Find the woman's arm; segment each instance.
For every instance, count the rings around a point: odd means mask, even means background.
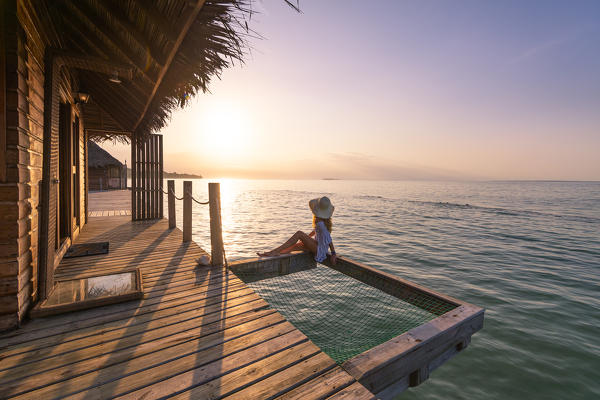
[[[331,254],[330,258],[333,265],[335,265],[337,260],[335,249],[332,241],[329,245],[330,251],[331,249]]]

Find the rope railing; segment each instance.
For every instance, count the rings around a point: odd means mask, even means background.
[[[174,191],[170,190],[171,191],[165,191],[163,187],[161,185],[160,189],[163,193],[164,194],[168,195],[169,193],[173,194],[176,200],[183,200],[184,198],[184,196],[180,197],[177,197]],[[209,203],[209,201],[202,202],[196,199],[192,193],[188,192],[186,192],[189,196],[190,194],[191,199],[198,204],[203,205],[208,205]]]
[[[173,192],[175,191],[170,190],[172,191],[170,191],[174,198],[178,200],[183,200],[184,198],[184,196],[180,197],[180,198],[176,196],[177,195]],[[166,194],[168,194],[167,192]]]
[[[211,243],[213,240],[213,229],[216,229],[216,233],[217,239],[216,248],[221,250],[222,260],[216,260],[220,263],[222,261],[225,268],[229,269],[227,258],[221,232],[222,227],[222,223],[220,205],[220,190],[218,182],[209,184],[209,200],[204,202],[198,200],[194,196],[191,190],[191,181],[184,183],[184,195],[181,197],[177,197],[174,190],[174,181],[168,181],[169,185],[167,192],[161,185],[160,189],[163,193],[169,196],[168,202],[169,212],[169,225],[172,229],[176,226],[175,221],[175,204],[172,204],[171,198],[178,200],[184,200],[184,209],[183,238],[184,242],[191,241],[191,202],[186,207],[186,199],[189,199],[200,205],[210,205],[211,211],[211,219],[210,223],[211,229]],[[215,244],[212,244],[212,252],[215,253],[215,248]],[[210,191],[216,187],[216,194]],[[211,262],[214,262],[213,258],[215,254],[211,255]],[[212,215],[215,209],[217,210],[215,216]],[[216,257],[220,256],[217,250]],[[190,184],[187,188],[185,184]]]
[[[208,205],[209,203],[209,201],[203,202],[201,202],[194,198],[192,194],[190,193],[187,194],[191,197],[192,200],[198,204],[203,205]]]

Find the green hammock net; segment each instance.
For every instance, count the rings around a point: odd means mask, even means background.
[[[319,265],[317,267],[286,275],[264,278],[256,273],[235,271],[236,275],[253,289],[275,309],[339,364],[355,356],[411,329],[421,325],[457,307],[430,296],[417,294],[408,299],[402,300],[325,266]]]

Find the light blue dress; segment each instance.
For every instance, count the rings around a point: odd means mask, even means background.
[[[330,233],[327,229],[323,221],[319,221],[316,225],[315,230],[315,238],[317,242],[317,252],[315,256],[315,261],[319,262],[323,262],[327,257],[328,247],[332,240]]]

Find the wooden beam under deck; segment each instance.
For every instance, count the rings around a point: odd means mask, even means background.
[[[234,275],[219,267],[198,267],[195,259],[207,253],[193,242],[183,243],[181,230],[168,228],[167,220],[132,222],[129,217],[91,217],[75,243],[110,241],[109,254],[63,260],[56,272],[57,279],[112,273],[141,269],[144,283],[144,299],[28,321],[21,329],[0,335],[0,398],[114,398],[149,399],[174,395],[178,398],[328,398],[373,398],[372,394],[335,363],[298,330]]]

